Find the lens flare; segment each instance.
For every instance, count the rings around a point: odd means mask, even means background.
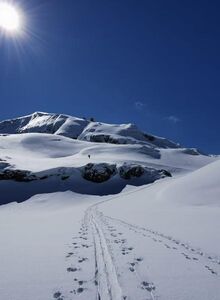
[[[18,32],[21,27],[21,14],[20,14],[18,9],[14,5],[7,2],[0,2],[0,28],[3,29],[3,30],[11,33]]]

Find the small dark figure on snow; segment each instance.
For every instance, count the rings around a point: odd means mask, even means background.
[[[88,155],[89,160],[91,157],[91,155]]]

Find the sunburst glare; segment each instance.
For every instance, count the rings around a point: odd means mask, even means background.
[[[22,30],[22,14],[19,9],[16,6],[9,2],[3,1],[1,1],[0,4],[0,28],[6,33],[14,34],[19,33],[20,30]]]
[[[0,0],[0,54],[3,59],[7,62],[6,69],[9,69],[11,67],[18,67],[22,69],[27,68],[26,62],[26,58],[31,56],[38,57],[43,53],[44,46],[45,42],[42,37],[44,33],[40,32],[39,20],[38,18],[41,13],[42,5],[32,5],[32,3],[27,2],[23,1],[7,0]],[[12,61],[14,62],[12,66]]]

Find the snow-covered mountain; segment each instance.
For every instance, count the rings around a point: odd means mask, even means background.
[[[35,112],[33,114],[21,117],[0,122],[0,133],[5,134],[28,133],[32,132],[54,134],[66,136],[72,138],[77,138],[81,134],[84,129],[89,123],[87,120],[79,118],[69,116],[61,114],[52,114],[40,112]]]
[[[86,300],[144,300],[219,300],[220,288],[220,245],[219,241],[220,215],[220,157],[201,154],[196,148],[186,148],[167,139],[144,133],[132,124],[108,124],[65,115],[42,113],[35,113],[28,116],[0,122],[0,205],[0,221],[0,299],[9,300],[29,299],[34,300],[73,300],[77,299]]]
[[[178,148],[180,145],[169,140],[151,135],[142,132],[133,124],[109,124],[91,121],[84,118],[79,118],[61,114],[55,114],[40,112],[36,112],[30,115],[13,119],[0,122],[0,134],[34,133],[45,133],[65,136],[70,138],[95,142],[100,142],[118,144],[125,144],[144,143],[164,148]]]
[[[42,113],[35,113],[31,115],[0,122],[0,189],[5,193],[0,195],[0,203],[7,203],[13,201],[22,201],[38,193],[70,190],[81,193],[102,195],[119,193],[128,183],[137,186],[152,182],[158,179],[173,175],[178,172],[185,172],[195,169],[215,160],[215,158],[203,155],[195,149],[187,149],[169,140],[141,132],[134,124],[119,125],[96,122],[65,115]],[[11,193],[16,187],[17,193],[11,197]]]

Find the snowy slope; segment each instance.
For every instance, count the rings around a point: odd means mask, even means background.
[[[32,171],[38,171],[63,166],[78,166],[90,162],[88,155],[90,155],[93,162],[107,162],[109,163],[129,161],[139,162],[160,167],[164,165],[168,167],[173,165],[173,167],[177,168],[193,170],[211,162],[217,158],[204,155],[193,155],[186,153],[184,148],[174,149],[165,149],[153,148],[147,145],[141,145],[137,144],[133,145],[115,145],[104,143],[96,143],[74,140],[64,137],[55,137],[54,135],[46,134],[30,133],[28,134],[10,135],[0,136],[0,158],[5,160],[19,168],[28,169]]]
[[[185,153],[185,149],[162,149],[140,144],[129,144],[123,145],[119,144],[99,143],[89,142],[67,138],[62,136],[57,137],[51,134],[29,133],[24,134],[20,134],[0,136],[0,188],[1,192],[0,197],[0,203],[6,203],[14,201],[23,201],[36,194],[51,192],[71,190],[85,194],[95,194],[102,195],[119,193],[127,184],[138,186],[153,181],[161,176],[160,170],[165,170],[169,172],[173,175],[177,173],[188,172],[201,167],[215,160],[217,158],[201,155],[194,155]],[[94,164],[97,171],[103,174],[103,169],[97,168],[103,164],[114,165],[117,170],[104,182],[99,184],[85,180],[81,177],[85,177],[82,173],[88,164]],[[159,176],[152,177],[148,171],[145,171],[145,176],[141,176],[137,178],[125,179],[120,176],[120,167],[127,165],[130,169],[136,166],[140,168],[157,170]],[[12,177],[18,180],[4,180]],[[14,195],[15,188],[18,192]],[[22,176],[25,177],[22,182]]]
[[[87,299],[112,300],[219,300],[220,288],[220,244],[219,240],[220,216],[220,163],[219,156],[207,156],[195,149],[182,148],[177,144],[166,139],[142,133],[134,124],[115,125],[89,121],[69,116],[44,113],[36,113],[28,116],[0,123],[0,204],[9,203],[0,207],[0,299],[9,300],[44,300],[53,299],[64,300]]]
[[[218,237],[220,225],[220,207],[218,198],[220,194],[219,174],[219,160],[198,170],[178,178],[166,179],[148,186],[136,188],[128,188],[122,193],[109,197],[85,196],[69,192],[35,196],[31,199],[21,204],[12,203],[0,208],[0,238],[4,246],[0,249],[1,257],[7,258],[1,261],[0,275],[2,279],[0,285],[0,291],[3,299],[10,300],[31,299],[35,300],[46,299],[84,299],[106,299],[121,299],[204,300],[219,300],[220,286],[220,245]],[[204,190],[212,191],[207,199]],[[186,191],[182,198],[182,190],[185,187]],[[206,182],[207,174],[210,179]]]
[[[175,204],[186,204],[194,206],[220,207],[220,159],[215,162],[208,165],[185,176],[173,181],[170,185],[165,188],[161,190],[159,197],[165,199],[170,199],[170,202],[175,202]],[[176,198],[175,192],[179,193],[178,194],[178,198]]]

